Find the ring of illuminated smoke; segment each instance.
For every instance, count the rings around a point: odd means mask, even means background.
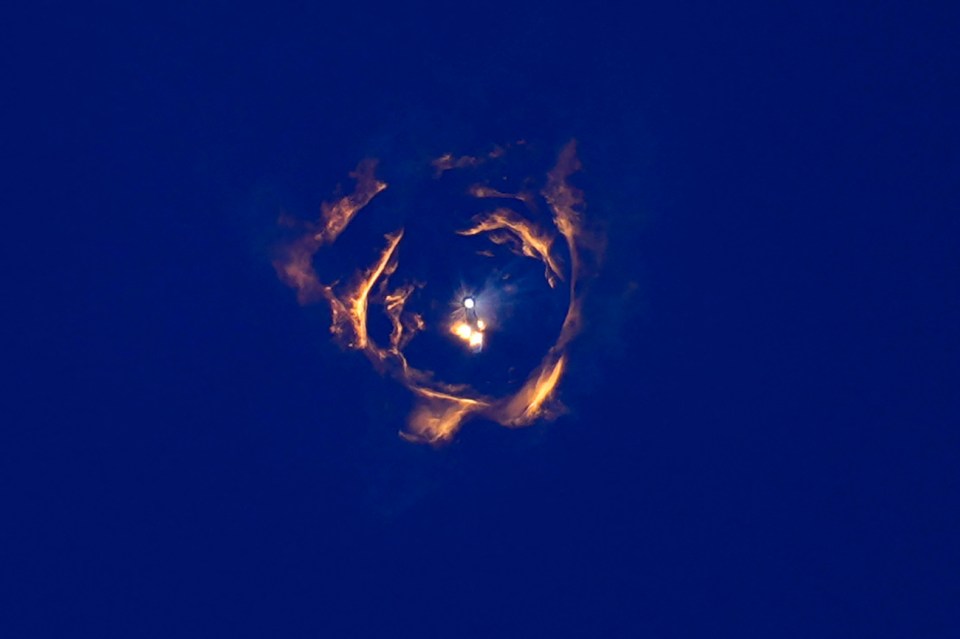
[[[518,253],[542,261],[551,288],[564,280],[569,288],[569,303],[558,337],[517,391],[501,398],[485,396],[467,384],[450,384],[434,379],[433,373],[410,366],[402,350],[413,336],[426,327],[422,316],[405,311],[405,304],[415,288],[410,282],[391,289],[390,278],[398,267],[397,250],[405,234],[402,228],[385,236],[386,244],[378,259],[344,285],[321,283],[313,266],[313,257],[322,247],[333,244],[360,210],[388,185],[375,177],[376,160],[364,160],[351,175],[357,182],[354,192],[333,202],[323,204],[319,221],[298,225],[306,230],[295,240],[281,247],[274,264],[282,280],[297,290],[300,304],[325,301],[331,306],[331,332],[345,346],[363,352],[380,371],[396,378],[415,395],[418,401],[408,420],[408,429],[402,435],[412,440],[436,443],[449,440],[469,416],[481,416],[508,427],[519,427],[556,415],[559,406],[554,395],[567,365],[567,346],[581,328],[582,296],[581,288],[582,252],[587,244],[581,214],[583,194],[568,183],[569,176],[580,168],[574,141],[564,146],[540,193],[551,213],[554,230],[543,229],[511,209],[497,208],[476,218],[472,226],[458,233],[468,236],[485,233],[496,243],[509,243]],[[389,345],[380,345],[370,337],[366,323],[370,303],[382,304],[391,325]],[[505,153],[499,146],[485,158],[443,156],[432,163],[439,175],[447,170],[472,167]],[[505,193],[477,184],[468,192],[476,198],[515,198],[531,206],[532,193]],[[565,270],[552,248],[558,233],[568,248],[570,265]],[[282,217],[281,222],[291,226],[298,224]]]

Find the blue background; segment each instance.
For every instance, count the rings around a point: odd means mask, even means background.
[[[134,6],[67,11],[53,2],[9,19],[5,141],[6,385],[0,457],[4,511],[0,549],[0,634],[7,637],[342,636],[958,637],[958,226],[960,163],[958,12],[952,3],[670,3],[627,10],[449,3],[445,5],[248,5],[222,2],[175,8]],[[579,139],[589,212],[608,229],[609,248],[562,393],[570,414],[551,424],[514,432],[473,421],[450,446],[435,451],[397,438],[409,400],[396,386],[329,342],[325,308],[300,308],[269,265],[278,212],[309,216],[364,155],[383,157],[385,170],[447,151],[470,153],[522,137],[552,154],[570,137]]]

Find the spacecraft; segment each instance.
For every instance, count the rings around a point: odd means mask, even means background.
[[[483,350],[485,322],[479,316],[475,298],[467,296],[462,302],[462,320],[455,323],[452,327],[452,332],[469,345],[470,351],[477,354]]]

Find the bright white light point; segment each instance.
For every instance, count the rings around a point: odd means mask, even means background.
[[[475,304],[475,300],[471,297],[466,297],[468,298],[465,298],[463,303],[465,308],[470,309],[474,308]]]
[[[482,319],[478,319],[477,322],[477,329],[482,332],[485,328],[485,323]]]

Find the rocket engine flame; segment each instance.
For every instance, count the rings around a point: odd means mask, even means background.
[[[561,409],[555,393],[567,367],[567,347],[582,325],[582,251],[586,246],[582,220],[583,195],[567,181],[580,166],[574,141],[564,146],[540,193],[552,217],[553,229],[543,228],[513,210],[500,207],[476,217],[472,226],[457,233],[466,236],[486,235],[493,243],[506,245],[517,254],[542,261],[549,286],[565,281],[569,287],[569,303],[557,338],[517,391],[504,397],[487,397],[467,385],[437,381],[431,372],[410,366],[403,349],[417,333],[427,328],[422,316],[404,310],[417,285],[408,282],[391,289],[389,280],[397,271],[403,228],[387,234],[380,256],[369,266],[358,271],[346,285],[321,283],[312,261],[320,248],[334,243],[358,213],[389,185],[375,178],[376,160],[363,160],[351,174],[357,183],[351,194],[322,205],[319,221],[300,225],[306,232],[278,250],[274,265],[280,279],[296,290],[301,305],[325,300],[331,308],[331,333],[343,346],[364,353],[377,369],[395,378],[414,394],[418,402],[408,420],[407,430],[400,434],[409,440],[437,444],[450,440],[467,418],[481,416],[507,427],[520,427],[555,416]],[[479,315],[476,300],[464,296],[448,327],[450,333],[463,341],[476,352],[483,347],[487,324]],[[444,155],[432,162],[438,176],[449,170],[471,168],[507,153],[501,146],[482,157]],[[371,304],[382,308],[392,327],[386,345],[377,344],[368,331],[368,315]],[[533,193],[510,194],[476,184],[467,192],[475,198],[512,198],[524,202],[531,211],[535,210]],[[568,260],[562,259],[554,249],[559,236],[567,246]]]

